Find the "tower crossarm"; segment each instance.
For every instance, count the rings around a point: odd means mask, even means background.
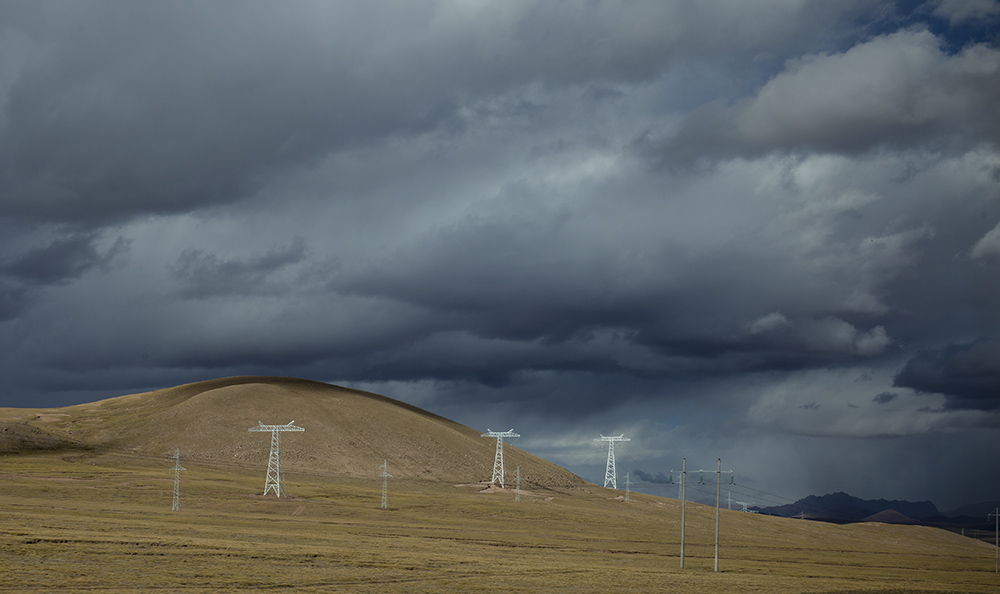
[[[503,432],[498,432],[492,431],[488,429],[485,433],[481,434],[481,437],[488,437],[501,438],[505,437],[512,438],[520,437],[520,434],[515,433],[513,429]]]
[[[609,442],[626,441],[631,441],[631,439],[626,437],[622,434],[618,436],[604,436],[602,433],[599,438],[595,438],[594,441],[605,441]]]
[[[301,432],[305,430],[304,428],[294,425],[294,420],[284,425],[266,425],[259,421],[259,425],[248,429],[249,432],[270,432],[279,431],[284,432],[288,431],[297,432]]]

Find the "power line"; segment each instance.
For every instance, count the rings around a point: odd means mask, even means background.
[[[704,484],[704,473],[713,471],[703,469],[690,471],[686,471],[686,458],[682,460],[681,481],[681,499],[682,503],[681,512],[681,538],[680,561],[680,568],[684,569],[685,529],[685,519],[686,497],[685,489],[686,485],[686,474],[689,472],[696,472],[700,474],[699,480],[699,484]],[[719,458],[716,472],[717,476],[716,493],[715,543],[714,571],[718,572],[719,560],[719,546],[720,518],[719,509],[720,503],[721,473],[727,473],[732,474],[733,470],[721,471],[721,458]],[[671,470],[671,480],[674,471]]]

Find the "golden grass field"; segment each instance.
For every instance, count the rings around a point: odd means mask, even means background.
[[[289,499],[261,496],[265,470],[221,468],[186,463],[181,484],[181,511],[172,512],[173,477],[171,460],[63,451],[0,458],[3,493],[0,515],[0,592],[185,592],[270,591],[293,592],[609,592],[997,592],[1000,580],[994,573],[994,549],[985,543],[932,528],[875,524],[835,525],[722,510],[720,572],[713,572],[714,508],[688,503],[685,570],[679,569],[679,501],[638,494],[628,504],[600,486],[525,492],[517,504],[512,491],[481,492],[483,485],[455,485],[419,480],[390,480],[389,510],[380,510],[381,484],[373,468],[371,480],[288,474]]]
[[[451,467],[450,472],[479,474],[466,481],[423,478],[415,455],[404,461],[401,473],[390,460],[389,509],[381,510],[381,482],[373,452],[364,452],[363,463],[340,460],[312,465],[295,458],[316,454],[301,444],[286,451],[288,499],[262,497],[268,446],[264,441],[246,442],[254,454],[228,460],[205,455],[182,458],[181,511],[172,512],[173,464],[161,441],[168,428],[146,425],[155,449],[141,447],[136,419],[153,418],[204,393],[193,390],[164,404],[162,394],[48,411],[0,410],[0,420],[22,432],[40,427],[54,436],[52,443],[32,437],[42,448],[67,439],[58,449],[11,451],[0,458],[0,584],[1,592],[208,592],[253,591],[296,592],[680,592],[846,593],[851,592],[1000,592],[1000,576],[995,575],[992,545],[933,528],[878,524],[835,525],[722,510],[720,572],[713,572],[714,508],[687,504],[685,568],[680,568],[680,501],[634,493],[627,504],[618,492],[571,479],[550,464],[510,447],[510,453],[530,475],[533,464],[542,466],[516,503],[513,490],[487,489],[475,480],[489,478],[493,445],[471,430],[435,417],[434,443],[468,443],[466,451],[436,453],[471,460]],[[108,443],[109,427],[133,427],[129,443]],[[357,434],[350,438],[378,444],[381,437]],[[243,433],[248,426],[241,417],[235,425]],[[265,393],[254,383],[247,394]],[[204,410],[219,420],[221,410]],[[319,416],[309,426],[315,435]]]

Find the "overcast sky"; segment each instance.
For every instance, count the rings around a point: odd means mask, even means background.
[[[0,6],[0,406],[61,406],[217,377],[247,374],[299,376],[372,391],[403,400],[484,431],[514,429],[523,435],[515,444],[602,483],[606,452],[593,438],[624,433],[633,440],[618,450],[619,476],[630,471],[636,488],[675,497],[677,489],[658,484],[687,457],[689,468],[733,468],[741,489],[734,495],[767,505],[840,490],[865,498],[931,500],[944,510],[1000,495],[1000,1],[797,0],[210,2],[14,2]]]

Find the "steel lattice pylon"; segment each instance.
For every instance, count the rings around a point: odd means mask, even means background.
[[[174,489],[173,498],[172,511],[180,511],[180,471],[187,470],[179,464],[180,455],[179,448],[177,448],[175,456],[175,465],[172,470],[174,470],[175,474]]]
[[[481,437],[495,437],[497,440],[495,460],[491,483],[498,484],[502,487],[505,487],[505,479],[503,449],[503,437],[521,437],[511,429],[505,432],[494,432],[488,429],[486,433],[481,434]]]
[[[626,438],[623,434],[619,436],[603,436],[603,433],[600,438],[595,438],[594,441],[606,441],[609,443],[608,458],[604,486],[607,487],[610,483],[613,489],[617,489],[616,472],[616,466],[614,450],[614,443],[618,441],[630,441],[630,438]]]
[[[304,428],[293,425],[294,421],[284,425],[264,425],[261,421],[257,427],[249,428],[249,432],[271,432],[271,444],[268,468],[265,484],[264,496],[273,491],[276,497],[281,497],[285,494],[284,481],[280,460],[281,444],[280,434],[287,431],[296,432],[303,432]]]
[[[388,509],[387,484],[387,479],[393,476],[387,472],[387,460],[384,460],[382,467],[381,465],[382,471],[379,476],[383,479],[382,486],[382,490],[381,509]]]

